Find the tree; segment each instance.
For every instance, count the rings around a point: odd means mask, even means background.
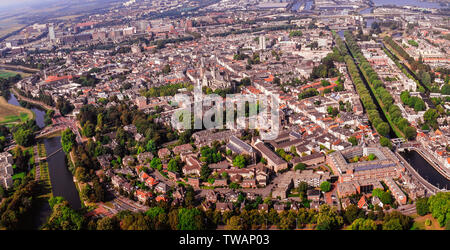
[[[337,213],[335,208],[330,206],[326,204],[324,204],[319,207],[319,212],[317,216],[317,229],[320,230],[333,230],[341,228],[343,224],[343,218]]]
[[[233,216],[227,220],[226,227],[227,230],[243,230],[243,228],[242,221],[240,216]]]
[[[318,95],[320,93],[314,88],[309,88],[300,93],[298,97],[300,100],[303,99]]]
[[[356,219],[360,218],[364,219],[364,210],[360,209],[357,205],[353,204],[351,204],[346,208],[344,213],[344,217],[347,223],[350,224],[356,220]]]
[[[227,179],[228,177],[228,173],[226,172],[222,172],[221,176],[222,176],[223,179]]]
[[[429,124],[433,127],[437,126],[437,117],[439,116],[438,112],[434,109],[430,108],[424,113],[423,117],[425,122]]]
[[[17,144],[27,147],[28,146],[34,141],[34,135],[32,131],[28,129],[19,128],[16,132],[13,133],[14,140],[15,140]]]
[[[212,171],[207,165],[203,165],[201,168],[200,176],[202,181],[206,182]]]
[[[89,121],[87,121],[84,125],[82,131],[82,132],[85,137],[90,137],[94,136],[95,128],[93,124]]]
[[[215,147],[211,148],[207,146],[205,146],[201,148],[201,156],[200,160],[203,162],[210,164],[211,163],[216,163],[222,160],[222,158],[221,154]]]
[[[243,155],[240,155],[236,156],[233,160],[233,166],[241,168],[244,168],[246,165],[246,161]]]
[[[169,162],[167,167],[168,171],[177,172],[179,172],[178,164],[176,159],[171,159]]]
[[[162,164],[161,159],[160,159],[157,157],[156,157],[152,159],[150,163],[150,167],[154,169],[162,170]]]
[[[76,144],[76,137],[72,130],[69,128],[62,132],[61,139],[61,141],[62,147],[65,153],[68,154]]]
[[[196,208],[186,209],[188,208],[180,208],[178,211],[178,224],[177,229],[182,230],[199,230],[203,229],[203,222],[202,215],[201,211]]]
[[[385,192],[385,191],[379,188],[377,188],[372,191],[372,195],[375,197],[378,197],[383,204],[392,204],[392,197],[390,192],[388,191]]]
[[[384,147],[387,147],[392,148],[392,146],[391,142],[388,138],[384,137],[381,137],[380,140],[380,145]]]
[[[294,170],[297,170],[295,171],[300,170],[305,170],[307,166],[305,163],[299,163],[295,165]]]
[[[118,222],[116,219],[116,217],[110,218],[106,216],[101,219],[97,221],[97,230],[115,230],[119,229]]]
[[[450,212],[449,214],[450,208],[450,193],[446,193],[440,192],[435,195],[431,196],[428,200],[429,210],[431,211],[432,215],[439,223],[441,227],[445,226],[450,220]]]
[[[450,84],[446,84],[442,86],[441,90],[441,94],[446,95],[450,95]]]
[[[330,191],[331,187],[331,184],[327,181],[325,181],[321,183],[320,186],[321,191],[326,192]]]
[[[406,126],[405,132],[404,130],[405,136],[406,138],[412,140],[416,138],[417,132],[416,128],[412,127],[413,126],[408,126],[407,128]]]
[[[389,124],[385,122],[382,122],[378,124],[376,128],[377,131],[380,135],[385,136],[389,134],[390,130]]]
[[[350,136],[348,140],[352,145],[353,146],[359,145],[358,144],[358,142],[356,137],[355,136],[351,136],[351,138]]]
[[[399,219],[394,219],[392,220],[391,220],[384,222],[382,226],[383,230],[403,230],[402,225],[400,223]]]
[[[167,64],[163,67],[162,72],[163,74],[167,74],[171,72],[171,68],[169,64]]]
[[[358,218],[350,225],[349,229],[352,230],[377,230],[377,225],[373,220],[369,219]]]
[[[60,112],[63,115],[69,114],[73,109],[74,107],[69,101],[65,99],[59,98],[56,104],[56,107]]]
[[[338,108],[330,106],[327,108],[327,110],[328,114],[332,116],[333,117],[338,116],[336,115],[340,113],[339,112]]]
[[[156,145],[154,141],[150,139],[147,143],[146,146],[147,153],[148,152],[150,152],[155,153],[156,151]]]
[[[88,184],[87,184],[82,188],[81,192],[81,196],[83,200],[88,201],[93,201],[90,198],[90,194],[92,190],[91,191],[91,186]]]
[[[96,202],[101,202],[105,201],[105,192],[103,188],[99,182],[98,179],[94,179],[93,184],[93,192],[95,199]]]
[[[53,206],[52,213],[47,221],[43,227],[44,230],[81,230],[84,223],[84,216],[78,212],[71,208],[68,202],[63,200]]]

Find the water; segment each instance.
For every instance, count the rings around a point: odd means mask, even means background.
[[[303,1],[301,0],[297,2],[292,6],[291,10],[292,9],[293,11],[297,11],[301,8],[300,7],[304,6],[303,10],[301,11],[307,11],[311,10],[311,9],[313,2],[312,0]]]
[[[45,111],[41,109],[36,107],[33,104],[33,106],[30,110],[34,112],[35,114],[36,119],[36,123],[39,128],[41,128],[45,127],[44,118],[46,113]],[[20,104],[18,100],[15,96],[14,94],[10,93],[10,98],[8,99],[8,103],[9,103],[16,106],[20,106]]]
[[[47,159],[49,166],[49,173],[53,192],[53,196],[61,196],[65,198],[69,203],[73,209],[81,209],[81,204],[80,197],[73,181],[73,177],[71,173],[66,166],[65,161],[65,153],[62,151],[60,151]],[[44,139],[44,143],[48,156],[61,148],[61,136]]]
[[[433,167],[419,154],[413,150],[411,151],[407,151],[400,153],[410,164],[418,173],[420,175],[431,184],[439,188],[446,188],[448,191],[450,188],[450,181],[443,176]]]
[[[73,176],[66,166],[65,161],[65,154],[62,150],[47,159],[49,167],[49,174],[52,186],[53,196],[62,196],[69,202],[73,209],[77,209],[81,208],[81,202],[77,190],[73,181]],[[47,154],[49,155],[61,148],[61,137],[55,137],[43,139]],[[44,121],[45,111],[37,107],[30,108],[36,115],[36,123],[41,128],[45,127]],[[11,93],[8,103],[18,106],[20,105],[16,97]],[[45,218],[48,214],[49,206],[43,206],[42,210],[39,214]]]
[[[371,28],[371,27],[374,22],[378,22],[379,20],[375,18],[369,18],[365,19],[366,21],[366,28]]]
[[[388,0],[372,0],[372,1],[375,5],[376,6],[388,5],[405,6],[405,5],[418,7],[427,8],[436,8],[438,9],[443,8],[446,6],[442,6],[438,3],[430,2],[424,2],[417,0],[394,0],[396,1]]]
[[[369,7],[369,8],[364,9],[359,12],[361,14],[368,14],[372,13],[373,7]]]
[[[311,10],[313,3],[313,1],[311,0],[310,1],[306,1],[305,7],[304,10]]]
[[[302,6],[302,2],[298,1],[300,2],[296,2],[292,7],[293,12],[294,11],[299,11],[297,10],[301,7],[299,6]]]

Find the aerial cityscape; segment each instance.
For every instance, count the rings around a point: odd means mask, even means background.
[[[0,2],[0,230],[256,230],[408,230],[450,230],[450,0],[79,0],[22,0]],[[187,235],[179,244],[189,244]]]

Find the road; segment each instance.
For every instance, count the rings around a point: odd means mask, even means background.
[[[400,206],[396,209],[395,210],[400,212],[405,215],[411,215],[416,214],[416,208],[415,204],[408,204]]]

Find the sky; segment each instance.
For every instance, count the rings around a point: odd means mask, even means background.
[[[18,7],[22,5],[27,4],[34,2],[39,2],[36,0],[13,0],[15,1],[9,0],[0,0],[0,7],[4,8],[9,7]]]
[[[0,8],[3,9],[16,9],[20,7],[26,6],[32,4],[46,4],[44,3],[59,1],[57,0],[0,0]]]

